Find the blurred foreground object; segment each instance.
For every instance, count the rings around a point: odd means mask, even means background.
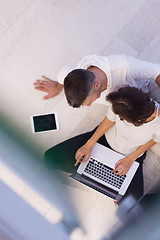
[[[62,216],[62,220],[56,226],[56,230],[55,235],[50,236],[56,240],[59,239],[68,239],[67,235],[68,236],[75,228],[80,226],[74,207],[64,186],[62,183],[65,181],[56,171],[47,168],[42,160],[35,150],[35,148],[31,148],[29,142],[27,143],[25,137],[17,134],[16,129],[13,130],[10,123],[0,120],[0,162],[9,169],[21,179],[48,202],[55,207],[61,212]],[[36,231],[37,220],[34,221],[35,211],[27,206],[23,208],[25,209],[29,208],[23,214],[23,219],[22,216],[18,214],[22,211],[22,205],[27,205],[26,202],[19,197],[10,189],[2,183],[0,183],[0,193],[2,197],[1,200],[1,207],[5,210],[10,204],[10,208],[8,208],[8,215],[4,212],[0,210],[0,222],[4,224],[4,217],[6,218],[5,223],[6,227],[12,229],[12,231],[19,235],[20,238],[10,238],[13,239],[30,239],[47,240],[51,239],[40,233],[45,232],[45,227],[48,228],[46,223],[43,230],[43,223],[39,229],[39,231],[39,237],[31,237],[27,238],[27,235],[21,236],[21,234],[25,233],[25,228],[29,227],[30,228],[28,224],[31,224],[32,228],[29,232]],[[12,222],[7,226],[7,215],[9,222],[9,212],[12,212]],[[19,226],[15,224],[20,221],[24,228],[21,232]],[[52,231],[52,235],[55,229],[55,227],[48,222],[48,225],[53,226]],[[13,200],[17,198],[18,199],[19,205]],[[44,219],[39,221],[47,222],[48,221]],[[10,196],[7,202],[7,196],[11,195]],[[62,238],[58,238],[59,233]],[[40,214],[39,219],[43,218]],[[56,238],[55,238],[57,232],[57,238]]]
[[[131,196],[128,196],[125,200],[125,201],[121,203],[117,211],[117,215],[119,216],[119,220],[115,226],[114,226],[110,232],[106,233],[106,236],[104,236],[103,240],[129,240],[127,239],[133,240],[137,239],[138,240],[159,240],[160,238],[159,217],[160,219],[160,210],[159,206],[160,202],[160,193],[155,193],[157,194],[147,194],[137,201]]]

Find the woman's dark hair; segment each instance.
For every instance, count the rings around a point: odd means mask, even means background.
[[[64,82],[64,90],[66,97],[67,100],[70,106],[74,107],[79,108],[85,100],[90,94],[94,84],[95,76],[92,72],[82,69],[76,69],[72,71],[65,77]]]
[[[112,106],[112,109],[115,114],[118,114],[121,120],[125,120],[135,125],[135,126],[139,126],[145,123],[146,119],[152,115],[155,109],[155,104],[153,100],[149,97],[148,93],[145,93],[141,90],[134,87],[126,86],[127,87],[123,87],[119,88],[119,90],[109,93],[106,98],[107,101],[111,102]]]

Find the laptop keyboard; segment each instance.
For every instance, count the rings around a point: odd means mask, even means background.
[[[107,183],[111,185],[120,189],[126,177],[126,175],[121,176],[117,175],[115,175],[112,171],[113,169],[98,161],[92,158],[90,158],[88,163],[84,171],[85,172]]]

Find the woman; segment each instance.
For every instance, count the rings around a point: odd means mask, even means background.
[[[129,87],[123,87],[116,91],[109,94],[105,99],[111,103],[111,105],[108,110],[107,115],[98,128],[90,132],[77,136],[62,143],[48,150],[45,154],[45,160],[54,167],[67,172],[75,172],[79,163],[88,159],[94,145],[97,142],[106,146],[126,156],[117,162],[115,166],[114,173],[118,175],[125,175],[128,171],[134,161],[138,161],[140,165],[125,195],[132,193],[137,199],[143,195],[143,177],[142,166],[145,156],[145,152],[157,142],[160,142],[160,114],[159,105],[150,99],[149,95],[136,88],[127,86]]]

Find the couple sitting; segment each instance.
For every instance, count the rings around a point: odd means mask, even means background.
[[[104,104],[111,103],[105,118],[98,128],[90,132],[78,136],[68,140],[48,150],[45,154],[45,160],[54,167],[67,172],[74,172],[82,158],[84,156],[83,160],[87,160],[94,144],[96,141],[112,149],[125,155],[126,157],[120,160],[115,167],[115,172],[119,170],[118,174],[122,175],[126,173],[134,161],[139,161],[140,165],[131,183],[126,195],[130,192],[136,197],[140,197],[143,193],[143,183],[142,164],[145,157],[145,152],[156,143],[160,141],[159,115],[159,107],[156,102],[160,103],[160,64],[155,64],[137,59],[123,54],[124,55],[115,55],[105,56],[89,55],[84,57],[74,68],[68,67],[62,69],[57,77],[57,81],[53,81],[45,77],[43,80],[38,80],[34,83],[35,89],[40,90],[49,94],[43,98],[47,99],[58,95],[64,87],[65,96],[69,105],[73,107],[90,106],[94,103]],[[114,90],[120,88],[117,92]],[[119,86],[127,86],[122,88]],[[128,86],[134,86],[134,88]],[[155,103],[152,99],[156,101]]]

